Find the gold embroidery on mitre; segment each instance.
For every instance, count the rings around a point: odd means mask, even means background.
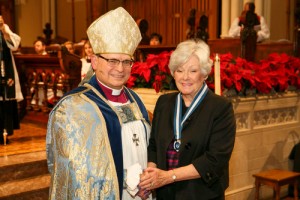
[[[128,13],[124,8],[120,7],[107,13],[101,16],[91,24],[87,31],[87,34],[94,52],[95,54],[106,53],[123,53],[128,55],[133,56],[135,50],[142,38],[140,31],[136,23],[129,13]]]

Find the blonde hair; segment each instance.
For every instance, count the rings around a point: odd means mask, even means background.
[[[85,45],[87,44],[91,47],[92,47],[89,40],[86,40],[83,45],[82,47],[82,51],[81,54],[82,58],[85,58],[87,55],[85,51]]]

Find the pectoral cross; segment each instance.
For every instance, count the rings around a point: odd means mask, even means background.
[[[139,146],[139,138],[135,135],[137,134],[133,134],[133,138],[132,139],[133,143],[137,144],[135,145],[138,146]]]

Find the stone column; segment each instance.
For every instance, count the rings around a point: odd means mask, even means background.
[[[240,0],[231,0],[231,23],[235,18],[240,16],[242,10],[241,9]]]
[[[41,6],[42,4],[42,14],[41,18],[42,18],[41,30],[43,30],[45,28],[45,24],[48,23],[52,24],[51,25],[51,29],[53,30],[52,38],[56,37],[55,36],[56,30],[56,13],[55,0],[48,0],[50,1],[43,0]]]
[[[263,2],[263,10],[262,15],[265,19],[266,22],[269,27],[270,31],[271,31],[270,25],[271,23],[271,19],[272,21],[271,15],[272,1],[270,0],[262,0]],[[282,9],[284,9],[283,7]]]
[[[264,16],[264,12],[263,7],[264,5],[263,0],[255,0],[254,4],[255,2],[255,10],[256,14]]]
[[[220,37],[222,38],[228,36],[228,31],[230,27],[231,22],[230,19],[231,19],[230,14],[230,0],[222,0],[222,2],[221,21],[222,26],[221,27],[221,35]]]

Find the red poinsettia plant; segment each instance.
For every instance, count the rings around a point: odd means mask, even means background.
[[[284,54],[272,53],[265,59],[258,62],[250,62],[240,57],[234,58],[232,54],[228,53],[219,55],[220,59],[220,67],[221,91],[235,90],[237,96],[238,95],[247,96],[247,90],[251,90],[263,94],[268,94],[274,92],[284,92],[290,87],[296,89],[300,89],[300,58],[298,58]],[[145,62],[137,62],[133,65],[130,78],[127,83],[128,87],[132,88],[136,87],[153,88],[158,92],[162,90],[170,89],[170,84],[172,80],[168,66],[170,56],[172,52],[163,52],[157,55],[149,54]],[[214,90],[214,65],[210,74],[207,80],[208,87]],[[215,55],[212,55],[213,60]]]
[[[234,59],[231,53],[220,55],[221,86],[223,91],[230,89],[235,89],[238,94],[242,95],[247,96],[247,90],[253,90],[258,93],[264,94],[268,94],[274,92],[282,92],[287,91],[288,87],[292,87],[296,89],[300,89],[300,59],[295,57],[284,54],[273,53],[269,55],[266,59],[262,60],[257,63],[253,62],[249,62],[245,59],[239,58]],[[214,67],[211,73],[207,82],[210,88],[214,89]]]
[[[155,89],[157,93],[162,90],[166,90],[170,89],[170,83],[172,79],[168,65],[171,53],[173,52],[170,52],[165,51],[157,55],[151,54],[148,55],[145,62],[137,62],[132,66],[131,75],[127,83],[127,87],[131,88],[135,87],[140,88],[153,88]]]

